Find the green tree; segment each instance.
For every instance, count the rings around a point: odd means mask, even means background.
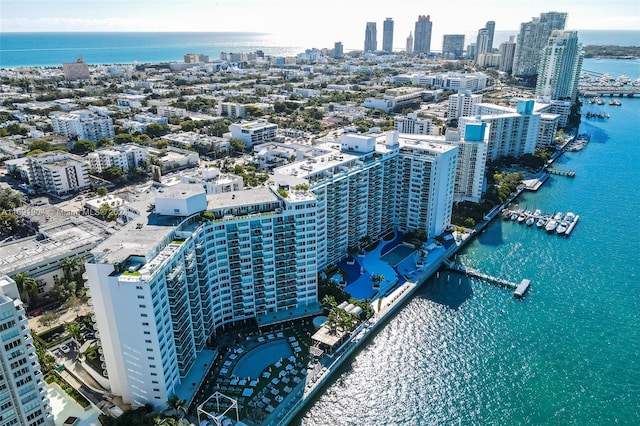
[[[0,189],[0,210],[11,210],[17,208],[23,204],[25,199],[24,195],[9,188],[4,188]]]
[[[73,338],[78,341],[82,341],[82,334],[80,325],[76,323],[70,323],[65,326],[65,331]]]
[[[19,293],[22,300],[31,300],[37,297],[38,291],[38,285],[36,280],[26,274],[21,272],[13,276],[13,279],[16,283],[17,288]]]
[[[237,138],[230,138],[229,141],[230,146],[230,150],[235,154],[239,153],[244,152],[246,148],[246,143],[241,140]]]
[[[73,280],[82,262],[82,258],[78,257],[68,257],[61,260],[60,266],[63,271],[63,276],[66,281],[70,281]]]
[[[164,124],[150,123],[145,128],[145,133],[152,138],[162,137],[170,132],[169,126]]]
[[[96,145],[93,141],[81,139],[76,142],[75,143],[72,150],[74,153],[81,154],[95,151],[96,147]]]
[[[0,211],[0,233],[13,233],[16,229],[18,225],[18,220],[17,216],[13,213],[5,211]]]
[[[101,137],[96,144],[96,148],[102,148],[115,145],[114,144],[114,142],[110,140],[110,139],[106,137]]]
[[[60,318],[60,315],[55,312],[49,311],[47,311],[38,317],[38,323],[42,326],[46,328],[48,328]]]
[[[49,141],[43,140],[39,140],[31,143],[30,143],[28,147],[29,151],[40,150],[44,152],[50,151],[53,149],[52,145]]]
[[[96,192],[99,196],[106,196],[108,193],[108,191],[106,187],[102,186],[98,188]]]
[[[370,279],[372,283],[372,287],[375,289],[376,289],[380,288],[380,283],[384,280],[384,276],[380,274],[373,274],[375,275],[371,275]]]
[[[71,310],[76,313],[76,318],[77,318],[81,309],[82,309],[83,303],[81,299],[74,295],[71,295],[66,301],[63,305],[63,308],[67,310]]]

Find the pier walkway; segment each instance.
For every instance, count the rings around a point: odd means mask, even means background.
[[[523,279],[519,284],[511,281],[483,273],[477,270],[459,265],[450,260],[445,259],[443,262],[449,270],[463,274],[466,276],[476,278],[495,284],[502,286],[514,291],[514,296],[521,299],[528,290],[530,286],[530,279]]]
[[[567,170],[552,168],[547,168],[547,172],[553,174],[571,177],[575,177],[576,173],[574,170]]]
[[[457,272],[464,274],[464,275],[484,280],[493,283],[498,284],[513,290],[517,289],[518,283],[514,282],[497,277],[487,274],[481,272],[472,268],[465,267],[457,264],[449,260],[445,260],[444,262],[448,269]]]

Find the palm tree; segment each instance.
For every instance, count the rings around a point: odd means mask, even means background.
[[[30,301],[36,298],[38,293],[38,286],[37,281],[33,278],[24,273],[18,273],[12,278],[16,283],[21,299],[24,300]]]
[[[184,405],[186,401],[181,399],[177,395],[173,395],[168,398],[167,404],[167,413],[171,413],[171,415],[177,415],[181,418],[185,416],[187,411]]]
[[[379,289],[380,287],[380,283],[384,280],[384,276],[380,274],[375,274],[370,276],[370,278],[372,282],[372,287],[375,289]]]
[[[74,276],[78,270],[81,263],[81,257],[67,257],[61,261],[60,266],[63,271],[63,276],[66,281],[72,281]]]
[[[75,340],[80,341],[82,336],[80,325],[76,323],[70,323],[65,326],[65,329],[69,335],[75,339]]]

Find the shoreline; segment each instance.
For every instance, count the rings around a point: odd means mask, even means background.
[[[320,392],[334,375],[338,368],[347,361],[356,349],[366,344],[371,335],[392,318],[400,307],[404,305],[415,293],[421,287],[436,273],[440,270],[445,261],[455,255],[477,236],[509,205],[515,200],[528,188],[524,185],[520,185],[504,202],[494,207],[490,212],[486,214],[484,220],[479,223],[457,243],[456,241],[442,253],[419,274],[413,281],[409,281],[394,290],[388,297],[392,301],[383,307],[380,316],[375,315],[359,326],[339,350],[343,350],[325,371],[321,373],[319,378],[315,377],[311,384],[306,385],[302,397],[279,419],[268,420],[264,425],[272,425],[285,426],[303,410],[316,394]],[[577,133],[564,144],[542,169],[546,169],[566,152],[566,147],[577,137]],[[541,179],[541,185],[548,180]],[[378,300],[375,299],[372,304]]]

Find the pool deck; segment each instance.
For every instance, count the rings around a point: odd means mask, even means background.
[[[402,244],[402,235],[398,233],[394,239],[390,241],[385,241],[381,240],[374,250],[370,252],[366,252],[363,256],[354,256],[355,260],[355,265],[347,265],[346,260],[341,261],[338,266],[347,271],[348,279],[345,287],[345,291],[354,298],[362,300],[367,299],[373,299],[386,293],[403,279],[402,275],[397,272],[395,268],[385,261],[381,259],[383,252],[387,253],[397,246]],[[372,283],[371,276],[378,273],[384,277],[379,289],[374,289]],[[412,263],[415,266],[413,255],[409,255],[398,266],[405,264],[408,268]],[[357,274],[357,278],[353,277]]]
[[[451,241],[441,245],[424,245],[427,256],[423,258],[420,266],[416,266],[416,259],[415,254],[404,259],[396,268],[392,268],[397,277],[406,281],[397,283],[396,288],[392,285],[387,286],[387,291],[380,290],[379,297],[375,298],[371,305],[377,313],[357,328],[346,342],[331,356],[323,355],[319,363],[309,367],[309,372],[304,390],[299,400],[289,404],[288,411],[277,413],[277,418],[272,417],[264,423],[279,425],[287,425],[323,387],[334,373],[371,334],[386,322],[399,307],[431,276],[439,269],[443,261],[453,255],[470,239],[471,235],[466,235],[459,241]],[[372,257],[377,254],[379,260],[380,253],[375,250],[367,254]],[[368,263],[364,260],[363,265],[378,265],[374,262]],[[382,251],[387,244],[380,244],[378,248]],[[379,272],[373,268],[374,274]]]
[[[185,406],[188,406],[194,396],[196,391],[206,376],[218,352],[214,350],[205,349],[198,354],[195,362],[194,363],[187,376],[181,380],[181,384],[176,388],[175,395],[186,402]]]

